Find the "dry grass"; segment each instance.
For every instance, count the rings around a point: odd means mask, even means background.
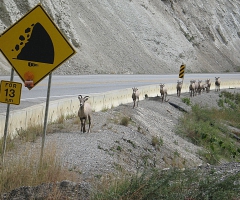
[[[7,192],[15,188],[22,186],[35,186],[40,184],[45,183],[60,181],[66,179],[70,180],[72,176],[70,172],[69,172],[63,168],[60,160],[57,155],[56,145],[52,144],[50,145],[46,145],[42,161],[42,164],[40,164],[40,152],[37,152],[32,149],[28,148],[22,153],[18,155],[14,154],[14,156],[6,156],[4,166],[1,166],[0,177],[1,182],[0,183],[0,193]]]

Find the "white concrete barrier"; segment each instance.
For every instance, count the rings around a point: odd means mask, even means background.
[[[17,135],[19,129],[26,130],[29,126],[42,125],[44,120],[45,112],[45,106],[46,102],[38,105],[32,106],[22,110],[11,111],[9,118],[8,135],[13,137]],[[132,102],[132,88],[126,88],[128,89],[117,90],[108,92],[101,94],[88,94],[89,98],[88,102],[92,105],[93,111],[97,112],[102,110],[111,108],[119,105],[128,103]],[[67,98],[50,102],[49,107],[48,118],[48,122],[54,122],[63,115],[65,116],[72,115],[77,115],[79,107],[79,101],[77,96],[74,98]],[[138,88],[140,92],[140,100],[144,99],[146,93],[150,97],[156,96],[160,96],[160,85],[146,85]],[[221,89],[228,88],[240,88],[240,80],[233,80],[231,81],[226,81],[221,83]],[[0,113],[0,138],[2,138],[4,134],[5,120],[6,117],[4,113]],[[176,94],[176,84],[165,84],[168,88],[168,94]],[[189,91],[189,83],[184,83],[182,88],[182,92],[184,93]],[[211,91],[215,90],[214,82],[211,87]]]

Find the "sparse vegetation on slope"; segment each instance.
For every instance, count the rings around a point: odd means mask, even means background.
[[[98,200],[135,200],[135,199],[142,200],[151,200],[155,199],[162,200],[173,200],[178,199],[187,200],[206,200],[210,199],[219,200],[234,200],[240,198],[240,186],[238,182],[240,177],[240,173],[227,175],[223,173],[216,173],[216,171],[212,170],[207,173],[201,170],[186,170],[172,169],[164,171],[153,169],[152,170],[130,176],[126,176],[119,179],[114,178],[102,181],[101,184],[96,185],[96,189],[91,199]]]
[[[220,109],[212,108],[205,108],[198,105],[192,105],[192,111],[183,115],[184,116],[180,118],[180,122],[177,128],[177,133],[191,140],[195,144],[203,147],[207,150],[201,153],[202,155],[208,163],[213,164],[218,164],[222,159],[229,162],[232,161],[240,161],[240,152],[239,143],[236,139],[232,137],[232,133],[228,126],[229,125],[239,128],[240,120],[240,103],[239,93],[235,94],[228,92],[224,91],[220,93],[220,98],[218,102]]]

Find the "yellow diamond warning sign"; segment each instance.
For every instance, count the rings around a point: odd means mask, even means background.
[[[40,4],[39,4],[17,22],[14,24],[0,36],[0,49],[2,53],[6,58],[18,74],[25,84],[26,87],[30,89],[38,83],[46,76],[74,54],[76,52],[44,10]]]

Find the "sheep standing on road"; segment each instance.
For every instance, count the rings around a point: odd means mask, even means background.
[[[89,124],[88,133],[90,132],[91,121],[91,117],[92,109],[90,104],[86,102],[88,100],[89,96],[85,96],[83,99],[82,95],[79,95],[78,98],[80,102],[80,107],[78,113],[79,119],[80,117],[81,125],[81,132],[85,133],[86,132],[85,125],[85,124],[88,119]]]
[[[162,99],[162,103],[164,99],[166,102],[167,92],[167,86],[166,88],[165,84],[160,84],[160,92]]]
[[[183,81],[179,81],[178,79],[176,88],[177,90],[177,95],[179,98],[181,94],[182,84],[183,86]]]
[[[215,91],[220,91],[220,86],[221,80],[220,82],[220,77],[215,77]]]
[[[194,96],[195,94],[195,82],[197,81],[193,80],[190,80],[189,90],[190,92],[190,97]]]
[[[132,95],[133,103],[134,101],[133,108],[135,107],[135,103],[137,100],[137,108],[138,106],[139,98],[140,94],[137,88],[133,87],[135,88],[132,88],[133,92]]]

